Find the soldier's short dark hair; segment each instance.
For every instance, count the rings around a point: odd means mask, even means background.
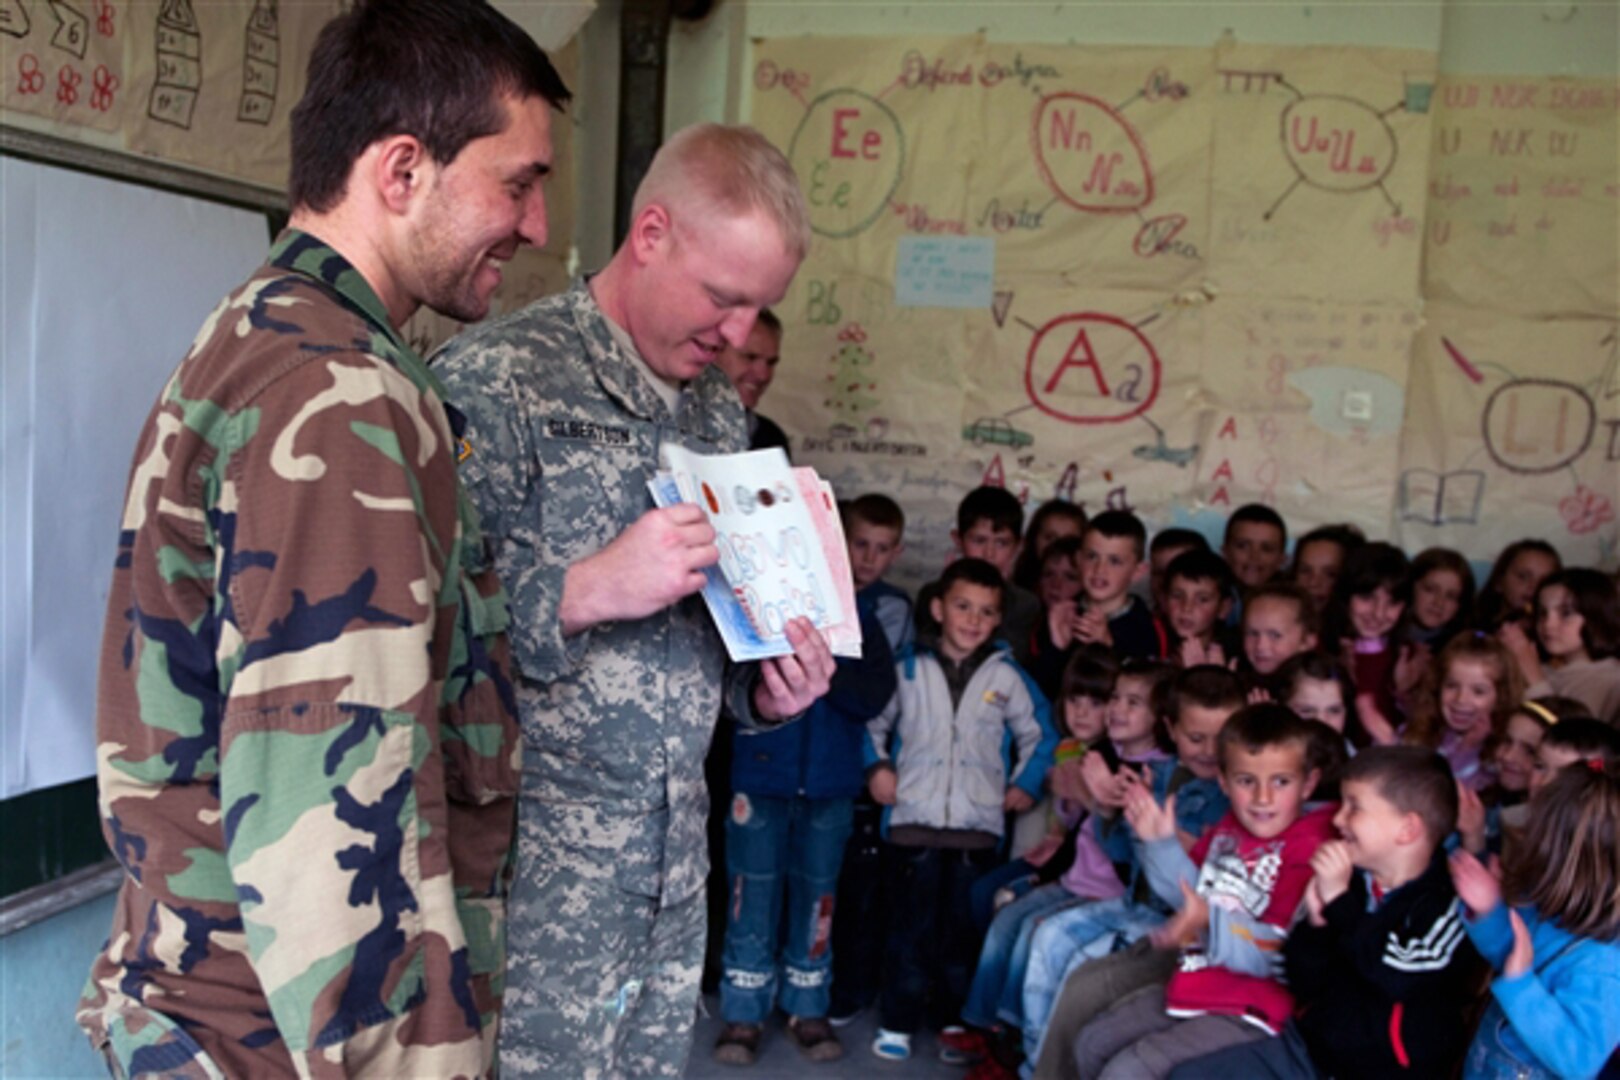
[[[782,323],[779,317],[769,308],[763,308],[758,312],[757,323],[767,329],[780,338],[782,331]]]
[[[1369,784],[1400,813],[1416,813],[1423,822],[1431,846],[1440,844],[1455,830],[1458,811],[1457,784],[1449,764],[1437,751],[1422,746],[1370,746],[1351,758],[1343,771],[1341,783],[1356,782]]]
[[[290,206],[324,213],[342,200],[354,162],[374,142],[400,133],[417,137],[435,162],[447,166],[470,141],[502,132],[507,121],[502,96],[541,97],[560,110],[572,96],[542,50],[523,30],[483,0],[362,0],[353,9],[330,20],[320,32],[310,57],[306,92],[291,113]]]

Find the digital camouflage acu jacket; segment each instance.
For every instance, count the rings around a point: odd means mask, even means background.
[[[437,381],[394,331],[378,298],[344,258],[308,234],[285,233],[265,266],[210,315],[149,416],[135,453],[101,655],[98,718],[100,804],[106,840],[126,871],[108,944],[93,966],[78,1021],[127,1075],[464,1076],[491,1071],[504,964],[503,924],[520,753],[504,635],[509,607],[484,555],[475,515],[457,480],[452,422]]]
[[[468,415],[469,448],[461,472],[489,533],[498,568],[514,602],[513,646],[525,747],[519,874],[538,882],[559,866],[591,878],[613,879],[625,893],[671,905],[698,893],[707,875],[705,757],[724,698],[744,726],[755,724],[748,695],[757,667],[727,667],[724,646],[699,596],[693,595],[645,619],[602,624],[565,640],[558,615],[567,567],[603,549],[653,506],[647,483],[659,466],[659,447],[668,441],[705,454],[739,452],[747,447],[743,408],[723,373],[712,367],[684,388],[674,415],[619,346],[587,286],[580,284],[454,339],[434,365]],[[514,935],[541,936],[572,933],[574,928],[514,927]]]

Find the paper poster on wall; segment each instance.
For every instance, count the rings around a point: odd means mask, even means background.
[[[1055,497],[1084,505],[1091,513],[1104,508],[1130,508],[1156,518],[1190,488],[1191,465],[1197,454],[1197,401],[1202,309],[1179,304],[1170,295],[1118,290],[1079,290],[1030,283],[1017,287],[1000,323],[978,331],[984,347],[974,349],[964,373],[967,391],[958,451],[982,463],[986,477],[1004,474],[1008,488],[1027,490],[1036,502]]]
[[[898,306],[988,309],[992,301],[995,260],[995,240],[987,238],[902,237],[898,244],[895,269],[896,302]]]
[[[1620,87],[1614,80],[1447,76],[1441,78],[1436,91],[1425,251],[1424,292],[1429,298],[1524,315],[1620,315]]]
[[[1427,51],[1355,48],[1289,48],[1224,42],[1217,48],[1210,273],[1220,291],[1358,302],[1403,302],[1417,296],[1435,54]]]
[[[922,69],[919,58],[928,55],[953,72],[972,69],[980,41],[972,37],[943,39],[841,38],[784,39],[757,43],[753,63],[753,123],[789,156],[806,195],[817,253],[872,271],[892,272],[896,241],[905,234],[966,236],[985,232],[969,226],[969,192],[981,136],[980,125],[963,111],[973,88],[958,80],[943,85]]]
[[[965,489],[958,482],[972,475],[952,455],[963,411],[961,373],[973,344],[969,329],[984,313],[896,305],[892,277],[863,275],[814,256],[804,264],[778,311],[784,322],[783,355],[770,391],[759,408],[790,431],[795,464],[814,464],[844,499],[875,490],[899,499],[907,515],[907,552],[900,572],[922,580],[935,574],[946,549],[956,500]],[[911,538],[935,535],[914,545]]]
[[[1211,49],[996,45],[986,45],[976,59],[985,151],[975,163],[971,226],[997,234],[1005,265],[1030,273],[1068,274],[1076,285],[1168,290],[1195,284],[1203,275],[1207,236],[1213,57]]]
[[[1413,551],[1436,543],[1451,546],[1478,560],[1489,560],[1505,545],[1528,535],[1552,542],[1569,564],[1613,566],[1620,540],[1620,372],[1620,323],[1602,319],[1537,320],[1449,305],[1429,305],[1415,347],[1396,508],[1396,537]]]
[[[1196,512],[1223,515],[1249,501],[1275,507],[1297,534],[1320,524],[1349,521],[1374,538],[1389,535],[1389,501],[1396,482],[1411,341],[1420,321],[1413,310],[1397,308],[1227,297],[1209,306],[1202,382],[1212,409],[1196,472]]]
[[[303,91],[308,56],[320,27],[340,10],[336,0],[295,5],[268,0],[229,4],[208,4],[187,0],[128,3],[94,0],[41,4],[14,0],[5,36],[9,69],[0,84],[0,112],[8,122],[37,127],[69,139],[86,139],[85,132],[102,133],[86,141],[194,167],[272,189],[285,188],[288,165],[287,116]]]

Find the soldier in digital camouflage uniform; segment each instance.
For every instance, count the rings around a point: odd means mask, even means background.
[[[462,320],[483,316],[503,259],[546,236],[540,177],[550,168],[550,110],[569,96],[542,52],[513,24],[483,5],[447,0],[366,3],[326,27],[311,58],[309,92],[293,114],[292,223],[258,271],[209,316],[151,412],[135,451],[101,656],[98,720],[100,803],[107,842],[126,870],[108,943],[95,962],[77,1017],[115,1076],[489,1076],[504,981],[503,908],[510,872],[520,748],[504,632],[509,612],[455,469],[456,412],[396,328],[423,302]],[[410,60],[427,44],[455,59],[426,72]]]
[[[768,725],[792,717],[825,692],[834,665],[823,639],[804,619],[790,625],[794,656],[727,669],[722,643],[696,591],[718,555],[713,532],[695,506],[654,509],[647,487],[666,442],[704,453],[742,451],[747,439],[742,405],[714,361],[722,342],[742,343],[761,308],[782,298],[809,239],[802,197],[786,159],[752,130],[706,125],[679,133],[660,151],[637,194],[629,237],[600,275],[452,341],[435,365],[469,414],[469,452],[461,471],[495,546],[497,567],[513,598],[516,683],[525,747],[518,860],[509,927],[510,970],[501,1051],[503,1076],[569,1077],[680,1074],[690,1047],[703,950],[707,799],[702,765],[723,700],[743,725]]]

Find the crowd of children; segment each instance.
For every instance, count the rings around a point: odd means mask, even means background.
[[[1448,548],[1408,556],[1343,524],[1310,531],[1288,552],[1286,523],[1264,505],[1233,512],[1219,553],[1190,529],[1148,534],[1134,514],[1047,503],[1029,521],[1011,493],[986,486],[960,503],[951,564],[912,601],[884,577],[903,549],[904,513],[890,498],[868,494],[843,508],[866,653],[840,661],[832,692],[797,724],[768,734],[733,733],[719,1061],[754,1062],[773,1007],[789,1014],[787,1032],[810,1061],[843,1055],[837,1029],[868,1007],[878,1010],[873,1054],[902,1061],[924,1027],[970,1080],[1022,1077],[1595,1077],[1620,1054],[1620,604],[1613,576],[1563,565],[1549,544],[1527,539],[1504,550],[1477,593],[1470,563]]]

